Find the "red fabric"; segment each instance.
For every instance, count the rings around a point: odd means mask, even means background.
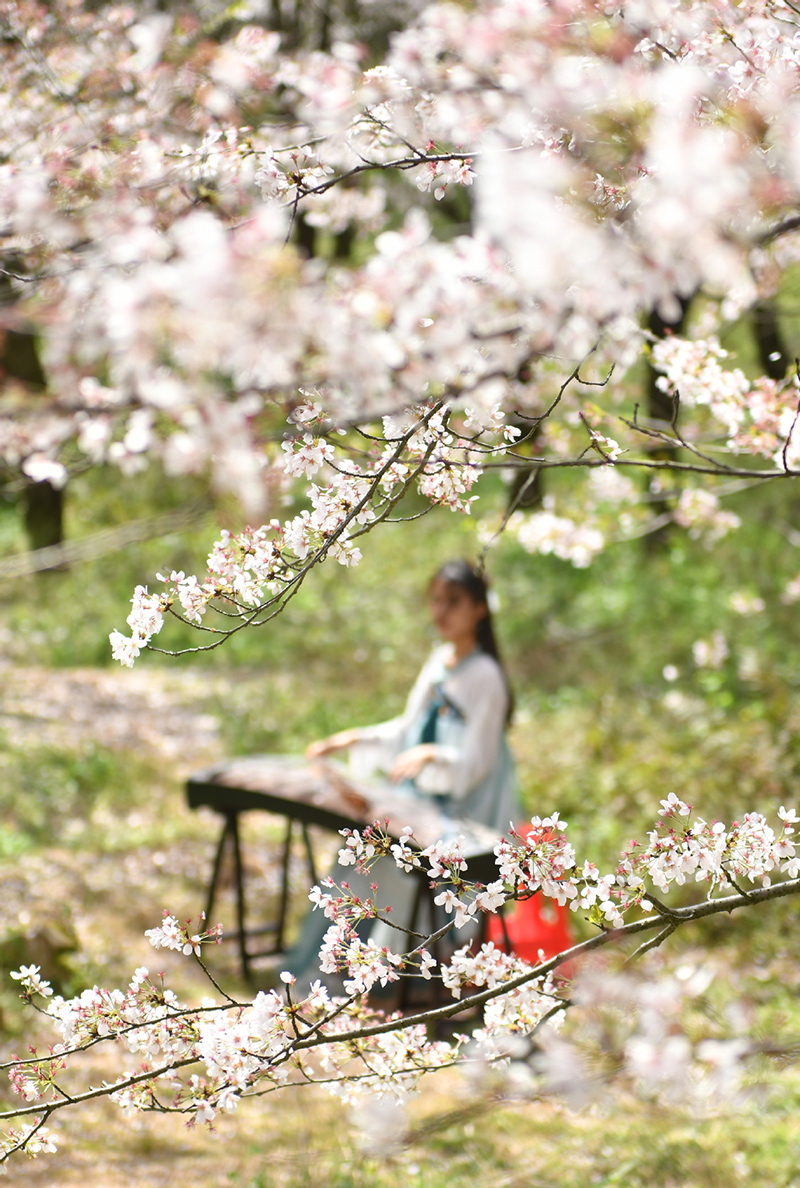
[[[539,949],[543,951],[546,960],[571,947],[575,943],[571,927],[569,909],[539,892],[529,900],[515,902],[504,910],[506,928],[512,951],[515,955],[532,964],[537,964],[539,960]],[[488,916],[486,939],[503,951],[507,951],[502,922],[499,913]],[[530,824],[526,822],[518,828],[522,837],[530,830]],[[562,974],[569,976],[569,969],[566,965],[559,968]]]
[[[539,949],[544,952],[545,958],[553,957],[575,944],[571,931],[568,908],[551,899],[543,897],[540,892],[529,900],[514,903],[504,910],[507,931],[513,953],[520,958],[533,964],[539,963]],[[506,946],[501,919],[497,913],[488,917],[487,940],[493,942],[497,948],[506,951]]]

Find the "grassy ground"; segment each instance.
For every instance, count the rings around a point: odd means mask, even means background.
[[[184,809],[181,780],[221,754],[298,749],[333,729],[394,714],[430,642],[422,592],[429,570],[446,556],[475,553],[471,523],[444,515],[367,539],[364,567],[344,581],[338,567],[325,567],[271,631],[238,639],[232,648],[189,663],[149,658],[131,673],[107,668],[107,631],[123,625],[132,587],[165,565],[194,570],[213,536],[213,524],[133,548],[130,553],[0,588],[0,960],[5,971],[31,959],[47,966],[70,992],[94,981],[112,984],[155,957],[141,934],[168,908],[188,916],[200,909],[219,822]],[[561,811],[578,852],[603,865],[650,825],[661,797],[675,790],[709,818],[798,802],[800,627],[780,594],[796,563],[779,529],[795,513],[766,491],[737,540],[710,551],[679,538],[656,553],[612,550],[588,573],[525,555],[509,541],[492,558],[502,602],[499,624],[519,703],[512,736],[527,807],[533,812]],[[660,1188],[736,1184],[799,1185],[798,1085],[792,1065],[767,1064],[752,1073],[759,1086],[740,1101],[699,1111],[687,1101],[649,1101],[627,1084],[612,1095],[603,1089],[579,1111],[551,1100],[501,1100],[454,1073],[431,1079],[403,1119],[375,1109],[355,1116],[326,1096],[293,1089],[222,1119],[216,1134],[157,1117],[127,1124],[111,1106],[96,1106],[62,1131],[63,1158],[25,1165],[26,1183],[67,1188],[189,1188],[300,1188],[312,1183],[337,1188],[460,1188],[467,1185],[579,1188],[615,1184]],[[737,1028],[764,1037],[800,1037],[795,906],[776,904],[764,911],[707,926],[672,945],[676,962],[713,962],[715,986],[696,1007],[698,1035],[726,1034]],[[106,486],[89,474],[70,496],[68,530],[75,537],[146,511],[147,497],[122,481]],[[254,902],[267,915],[277,886],[275,824],[255,820],[248,826],[247,857]],[[0,995],[4,1051],[17,1051],[30,1032],[6,977]],[[724,629],[730,657],[715,671],[693,665],[692,642]],[[18,514],[0,506],[0,555],[22,547]],[[765,598],[765,612],[743,617],[730,608],[730,595],[741,589]],[[200,991],[189,966],[162,956],[158,961],[186,994]],[[398,1132],[393,1152],[370,1150],[375,1134]],[[233,956],[223,945],[218,970],[236,986]],[[175,505],[197,494],[188,488],[169,493]],[[661,675],[667,663],[679,670],[676,681]]]

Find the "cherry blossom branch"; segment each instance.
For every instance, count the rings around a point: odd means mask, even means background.
[[[153,985],[145,969],[137,970],[127,993],[94,990],[68,1002],[55,998],[47,1011],[65,1036],[89,1029],[91,1041],[114,1043],[125,1036],[131,1050],[149,1053],[156,1043],[162,1063],[87,1092],[71,1093],[61,1083],[67,1050],[8,1066],[12,1087],[29,1103],[0,1115],[4,1121],[34,1116],[40,1123],[58,1109],[106,1095],[128,1109],[189,1113],[209,1122],[218,1109],[231,1108],[266,1079],[278,1087],[293,1066],[304,1081],[386,1086],[462,1060],[462,1038],[450,1043],[428,1040],[428,1028],[464,1011],[483,1012],[483,1026],[478,1029],[491,1054],[508,1029],[532,1036],[576,1004],[576,995],[565,996],[552,977],[567,962],[580,973],[585,955],[649,931],[657,934],[634,952],[637,957],[664,942],[681,924],[800,893],[800,860],[794,840],[797,813],[780,807],[781,830],[775,832],[760,814],[750,813],[727,829],[721,822],[689,821],[692,809],[672,793],[662,804],[657,825],[644,849],[631,842],[614,873],[602,876],[590,862],[579,869],[557,814],[508,835],[495,848],[500,879],[485,886],[464,878],[465,862],[458,839],[418,849],[408,829],[394,842],[379,823],[361,832],[346,829],[339,862],[357,865],[366,875],[377,860],[391,856],[399,867],[446,884],[434,900],[459,925],[507,902],[540,894],[585,910],[599,930],[595,936],[531,967],[489,945],[457,949],[435,974],[454,1001],[407,1016],[386,1017],[369,1009],[365,998],[371,986],[415,974],[431,979],[438,964],[422,944],[404,957],[359,939],[353,925],[376,911],[328,881],[309,896],[332,922],[321,949],[322,969],[350,974],[351,991],[344,1000],[332,1000],[322,983],[312,983],[308,996],[296,1002],[293,976],[282,974],[286,996],[259,994],[250,1006],[230,999],[192,1014]],[[692,875],[708,880],[711,892],[737,876],[762,885],[672,909],[648,893],[645,879],[661,889]],[[162,926],[147,933],[152,943],[198,957],[202,944],[218,939],[218,930],[197,934],[168,915]],[[11,975],[21,982],[25,997],[53,994],[35,966]],[[8,1133],[0,1153],[0,1161],[26,1145],[28,1131]],[[167,1076],[176,1095],[171,1106],[157,1098],[155,1084]],[[320,1051],[324,1078],[302,1062],[305,1051]],[[174,1074],[193,1064],[206,1071],[180,1081]],[[429,944],[451,928],[449,920],[426,939]],[[792,877],[770,884],[771,872],[778,869]],[[28,1145],[52,1141],[39,1129]],[[640,919],[624,920],[633,909],[644,913]],[[142,1016],[130,1027],[131,1013]]]
[[[580,958],[610,944],[618,944],[628,937],[659,927],[661,921],[657,918],[642,919],[607,929],[512,978],[497,986],[470,994],[450,1004],[367,1026],[349,1029],[344,1033],[325,1034],[321,1029],[352,1002],[352,998],[313,1028],[314,1033],[298,1036],[288,1041],[281,1054],[276,1054],[275,1059],[283,1062],[295,1052],[340,1043],[344,1040],[349,1043],[415,1027],[444,1021],[466,1010],[473,1010],[545,976],[566,964],[576,964]],[[643,954],[664,941],[679,925],[717,914],[729,914],[740,908],[800,894],[800,878],[734,895],[669,910],[670,924],[649,942],[637,949],[632,958]],[[22,1107],[0,1113],[0,1121],[45,1112],[46,1116],[67,1104],[79,1104],[155,1078],[172,1070],[197,1063],[198,1056],[194,1055],[153,1070],[127,1077],[123,1080],[73,1096],[68,1100]],[[233,1009],[230,1005],[176,1011],[137,1026],[145,1027],[174,1018],[178,1019],[202,1013],[218,1013]],[[86,1048],[100,1042],[113,1043],[117,1035],[125,1035],[131,1028],[125,1027],[113,1035],[99,1037]],[[572,1003],[560,998],[548,1013],[550,1017],[567,1009]],[[35,1061],[14,1061],[2,1067],[22,1066]],[[38,1064],[67,1054],[60,1053],[50,1057],[39,1057]],[[245,1009],[246,1004],[234,1004],[237,1009]]]
[[[66,1099],[17,1107],[12,1110],[0,1111],[0,1121],[4,1121],[41,1114],[43,1123],[54,1113],[68,1106],[78,1106],[148,1082],[169,1073],[198,1063],[198,1057],[193,1055],[184,1059],[173,1059],[169,1063],[146,1071],[125,1076],[112,1085],[107,1084],[84,1091]],[[12,1153],[13,1149],[0,1158],[0,1166],[8,1154]]]
[[[554,398],[542,414],[529,416],[517,410],[516,415],[522,419],[531,421],[534,428],[538,428],[544,421],[548,419],[558,406],[571,383],[575,381],[583,383],[580,377],[580,368],[594,355],[600,342],[596,341],[593,345],[563,382]],[[597,386],[604,386],[610,381],[613,367],[606,380]]]
[[[678,419],[680,411],[680,394],[677,388],[673,395],[673,410],[671,422],[672,436],[652,426],[643,426],[638,419],[639,404],[636,405],[633,420],[623,417],[619,418],[622,423],[638,433],[653,439],[664,445],[668,449],[673,450],[682,448],[707,463],[720,473],[726,474],[735,470],[726,463],[720,462],[703,451],[693,443],[688,442],[678,427]]]
[[[453,1003],[382,1023],[355,1029],[347,1034],[348,1040],[363,1040],[421,1024],[427,1025],[446,1021],[463,1011],[475,1009],[542,978],[566,964],[576,963],[581,958],[610,944],[619,943],[625,938],[660,927],[661,919],[641,919],[601,933],[564,951],[551,959],[541,962],[527,972],[505,981],[499,986],[471,994]],[[672,933],[682,923],[692,922],[713,915],[730,913],[740,908],[800,894],[800,879],[794,879],[754,891],[705,902],[680,909],[674,909],[670,916],[676,921],[669,926]],[[297,1050],[341,1042],[341,1036],[321,1035],[312,1041],[299,1040],[293,1047]]]
[[[631,962],[648,952],[658,947],[663,943],[677,930],[678,923],[670,923],[659,932],[656,936],[641,944],[626,960]]]
[[[348,530],[370,504],[383,479],[403,456],[409,441],[430,423],[431,419],[441,411],[444,402],[436,400],[398,440],[394,450],[370,477],[367,489],[308,560],[288,582],[284,589],[272,598],[243,614],[241,621],[234,626],[226,629],[206,628],[219,636],[213,643],[177,650],[154,648],[164,654],[175,655],[212,650],[244,628],[264,624],[279,614],[299,591],[308,573],[328,555],[337,542],[348,534]],[[424,468],[434,447],[432,443],[426,451],[419,469]],[[390,499],[390,506],[394,506],[404,494],[402,490]],[[277,608],[265,619],[259,618],[270,607]],[[176,615],[184,622],[189,622],[184,616]],[[369,530],[369,525],[364,525],[363,531]]]
[[[426,164],[433,164],[454,161],[465,163],[481,155],[472,152],[427,153],[419,151],[418,156],[399,158],[384,162],[366,162],[315,186],[298,188],[298,194],[301,198],[325,193],[334,187],[354,177],[369,172],[394,170],[405,171]]]
[[[800,416],[800,400],[798,400],[793,419],[782,448],[781,455],[784,470],[787,476],[791,476],[800,472],[792,469],[789,465],[787,456],[792,440],[792,438]],[[800,362],[798,362],[797,369],[798,379],[800,379]]]
[[[756,241],[757,246],[763,247],[784,235],[800,229],[800,215],[793,215],[783,220],[771,228],[768,229],[759,236]]]
[[[168,1009],[164,1014],[148,1020],[120,1025],[114,1034],[121,1038],[157,1024],[174,1020],[189,1019],[202,1014],[217,1014],[221,1010],[233,1009],[242,1010],[251,1004],[230,999],[227,1006],[220,1007],[219,1005]],[[54,1055],[36,1055],[25,1058],[15,1058],[9,1061],[0,1062],[0,1071],[39,1065],[50,1060],[55,1060],[81,1054],[101,1044],[109,1043],[109,1035],[99,1034],[90,1039],[70,1047],[65,1047]],[[27,996],[21,995],[23,999],[45,1018],[50,1019],[50,1015],[35,1004]],[[223,992],[223,997],[230,997]]]
[[[797,477],[781,468],[767,470],[718,464],[713,459],[711,465],[702,466],[698,464],[667,459],[633,458],[623,456],[615,459],[610,463],[599,458],[583,457],[560,459],[512,457],[495,463],[487,462],[482,464],[483,470],[540,468],[544,470],[577,469],[596,469],[613,465],[616,469],[650,470],[733,478],[738,478],[755,481],[762,481]]]

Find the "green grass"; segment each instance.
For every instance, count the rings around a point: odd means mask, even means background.
[[[14,745],[0,735],[0,858],[5,858],[51,842],[56,837],[69,844],[84,846],[98,840],[107,846],[110,840],[105,832],[100,839],[87,835],[84,827],[98,810],[128,807],[143,801],[153,778],[152,765],[128,753],[120,753],[90,742],[74,750],[52,746]]]
[[[786,1119],[766,1113],[753,1102],[732,1113],[700,1115],[677,1107],[649,1104],[628,1095],[620,1099],[599,1101],[578,1115],[543,1101],[489,1108],[463,1121],[436,1132],[436,1110],[449,1117],[441,1097],[412,1108],[412,1119],[427,1136],[386,1157],[365,1157],[347,1133],[336,1135],[337,1115],[331,1116],[328,1102],[315,1111],[314,1126],[298,1124],[286,1102],[279,1112],[282,1123],[296,1122],[283,1137],[272,1134],[262,1149],[264,1166],[252,1179],[231,1175],[226,1182],[234,1188],[307,1188],[322,1183],[328,1188],[462,1188],[579,1188],[620,1185],[630,1188],[727,1188],[738,1183],[759,1182],[773,1186],[797,1185],[798,1146]]]

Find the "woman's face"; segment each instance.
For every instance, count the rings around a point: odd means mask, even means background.
[[[487,615],[487,605],[483,602],[476,602],[462,586],[448,582],[441,578],[435,578],[430,587],[429,602],[433,623],[440,637],[445,641],[464,646],[475,644],[478,623]]]

